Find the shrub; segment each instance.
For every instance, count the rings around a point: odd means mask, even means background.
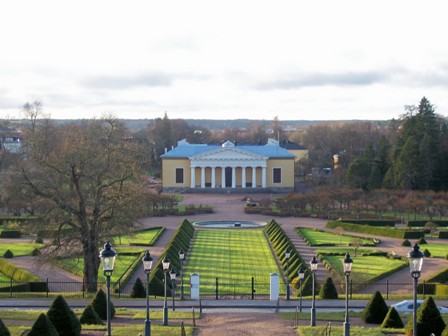
[[[417,244],[422,245],[423,244],[427,244],[427,242],[424,237],[421,237],[417,242]]]
[[[44,242],[42,237],[37,237],[35,241],[36,244],[43,244]]]
[[[381,328],[403,328],[404,326],[403,322],[400,316],[394,307],[391,307],[388,312],[384,320],[381,325]]]
[[[47,315],[50,320],[53,324],[58,332],[62,336],[79,336],[81,331],[81,325],[76,315],[70,308],[63,297],[60,295],[55,298],[52,304],[49,308]]]
[[[370,299],[367,305],[363,311],[361,317],[362,320],[367,323],[377,324],[381,324],[385,319],[385,318],[388,313],[388,307],[379,291],[376,291]]]
[[[17,238],[21,238],[21,231],[17,230],[4,230],[0,232],[0,238],[7,238],[12,239]]]
[[[431,254],[429,250],[428,249],[424,249],[423,253],[425,257],[431,257]]]
[[[31,256],[39,256],[40,254],[40,250],[37,248],[36,248],[32,251]]]
[[[401,245],[407,247],[411,246],[411,242],[407,239],[403,240],[403,241]]]
[[[146,291],[140,278],[137,278],[135,283],[130,294],[130,297],[133,298],[145,298],[146,296]]]
[[[336,288],[331,277],[328,277],[325,282],[323,286],[321,288],[319,292],[319,297],[323,299],[338,299],[338,293]]]
[[[53,324],[45,314],[41,313],[38,317],[36,321],[34,323],[31,330],[27,335],[30,336],[40,336],[44,335],[49,336],[59,336],[59,334],[57,330]]]
[[[89,305],[87,305],[82,314],[80,318],[80,323],[85,324],[99,325],[103,325],[104,324],[101,318],[94,309],[90,303]]]
[[[8,249],[8,251],[7,249],[3,255],[4,258],[9,259],[9,258],[13,258],[14,256],[13,252]]]
[[[11,335],[8,329],[5,325],[1,319],[0,320],[0,336],[9,336]]]
[[[448,327],[446,327],[442,333],[441,336],[448,336]]]
[[[417,312],[417,335],[422,336],[428,336],[432,334],[436,336],[440,336],[445,327],[446,326],[434,301],[430,295],[423,303]],[[413,318],[411,317],[405,328],[406,335],[411,336],[413,333]]]
[[[107,320],[107,299],[106,295],[102,289],[99,289],[96,294],[91,303],[91,304],[93,308],[100,317],[103,320]],[[115,315],[115,308],[112,302],[110,302],[110,316],[112,319]]]

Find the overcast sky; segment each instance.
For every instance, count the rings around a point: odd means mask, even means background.
[[[120,118],[158,118],[167,113],[169,118],[248,119],[312,120],[367,119],[390,120],[404,113],[403,105],[416,104],[425,95],[436,108],[437,113],[448,116],[448,25],[446,1],[343,1],[280,1],[218,0],[190,1],[119,1],[11,0],[0,3],[0,118],[21,117],[21,107],[25,102],[42,101],[45,112],[53,118],[89,118],[111,113]]]

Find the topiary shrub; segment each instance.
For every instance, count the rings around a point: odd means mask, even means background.
[[[422,336],[430,336],[432,333],[436,336],[440,336],[446,326],[434,301],[430,295],[423,303],[420,307],[417,312],[417,335]],[[413,332],[413,319],[411,314],[411,317],[405,328],[405,332],[407,336],[412,336]]]
[[[407,239],[405,239],[401,244],[401,246],[403,246],[407,247],[411,246],[411,242]]]
[[[31,330],[27,335],[30,336],[40,336],[44,335],[49,336],[59,336],[59,334],[57,330],[53,324],[45,314],[41,313],[38,317],[36,321],[34,323]]]
[[[35,241],[36,244],[43,244],[44,242],[42,237],[37,237]]]
[[[106,295],[102,289],[99,289],[96,294],[91,303],[94,309],[101,318],[103,320],[107,320],[107,299]],[[111,311],[110,312],[110,316],[112,319],[115,315],[115,308],[112,302],[110,302]]]
[[[386,316],[388,313],[388,307],[381,294],[379,291],[376,291],[370,299],[368,303],[362,313],[361,318],[365,323],[380,324],[384,321]]]
[[[60,295],[55,298],[55,299],[49,308],[47,312],[48,317],[55,327],[58,332],[60,336],[79,336],[81,332],[81,325],[76,315],[70,308],[63,297]]]
[[[89,305],[87,305],[82,314],[80,318],[80,322],[83,324],[102,325],[104,324],[101,318],[94,309],[90,303]]]
[[[424,237],[421,237],[417,242],[417,244],[422,245],[423,244],[427,244],[427,242]]]
[[[424,256],[427,257],[431,257],[431,254],[429,250],[427,249],[426,248],[423,252]]]
[[[384,320],[381,325],[381,328],[403,328],[404,326],[403,322],[400,316],[394,307],[391,307],[388,312]]]
[[[39,256],[41,254],[39,249],[37,248],[36,248],[32,251],[31,256]]]
[[[8,249],[8,251],[7,249],[3,255],[3,257],[7,259],[9,258],[13,258],[14,256],[13,252]]]
[[[325,282],[323,286],[321,288],[319,292],[319,297],[323,299],[338,299],[338,293],[336,288],[331,277],[328,277]]]
[[[146,291],[144,286],[140,278],[137,278],[135,283],[130,294],[130,297],[133,298],[145,298],[146,296]]]
[[[11,335],[8,329],[5,325],[1,319],[0,320],[0,336],[9,336]]]

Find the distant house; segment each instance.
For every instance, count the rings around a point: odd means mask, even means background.
[[[13,129],[6,127],[0,126],[0,149],[1,151],[5,151],[5,150],[12,153],[18,153],[21,151],[22,137],[22,133]]]
[[[304,147],[296,143],[288,141],[289,140],[285,140],[281,142],[280,146],[285,149],[289,152],[293,154],[295,157],[295,161],[298,161],[303,158],[308,158],[309,156],[309,150]]]
[[[237,145],[227,140],[222,145],[190,144],[185,140],[179,141],[177,146],[162,155],[162,181],[163,191],[206,192],[261,192],[274,191],[285,192],[294,190],[294,164],[295,156],[284,148],[280,147],[279,143],[273,139],[269,139],[267,145]]]

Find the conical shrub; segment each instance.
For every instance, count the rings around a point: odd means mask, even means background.
[[[146,296],[146,291],[144,286],[140,278],[137,278],[135,283],[130,294],[130,297],[133,298],[145,298]]]
[[[328,277],[325,282],[323,286],[321,288],[319,292],[319,297],[323,299],[338,299],[338,293],[336,288],[331,277]]]
[[[79,336],[81,331],[81,325],[76,315],[70,308],[64,298],[60,295],[55,298],[47,313],[47,316],[53,324],[58,332],[60,336]]]
[[[27,335],[30,336],[43,336],[41,335],[50,336],[59,336],[59,334],[55,327],[48,317],[45,314],[41,313],[38,317],[36,321],[34,323],[31,330]]]
[[[385,318],[388,313],[388,307],[381,294],[379,291],[376,291],[370,299],[368,303],[362,313],[361,318],[365,323],[380,324],[384,321]]]
[[[388,312],[382,324],[381,323],[381,328],[403,328],[404,326],[403,322],[400,316],[394,307],[391,307]]]
[[[80,318],[80,323],[83,324],[102,325],[104,324],[102,320],[99,315],[98,315],[90,303],[89,305],[87,305],[82,314]]]
[[[107,320],[107,297],[103,290],[99,289],[96,294],[91,303],[92,306],[96,312],[100,317],[103,320]],[[112,302],[110,302],[111,311],[110,313],[112,319],[115,315],[115,308]]]
[[[9,336],[11,335],[8,329],[5,325],[1,319],[0,320],[0,336]]]
[[[440,336],[445,328],[446,325],[442,318],[438,309],[432,297],[428,297],[423,303],[417,312],[417,335],[422,336],[430,336],[432,333],[436,336]],[[405,328],[406,335],[411,336],[413,333],[413,317],[411,316]]]

